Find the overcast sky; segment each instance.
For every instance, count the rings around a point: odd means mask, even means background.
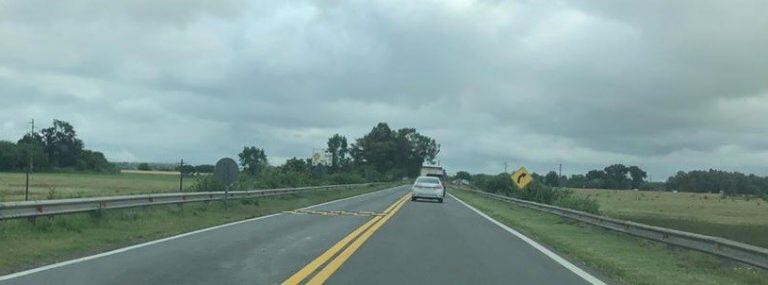
[[[661,180],[679,170],[716,168],[768,175],[768,16],[768,1],[391,1],[0,1],[0,140],[18,140],[34,117],[38,126],[47,127],[55,117],[72,123],[88,148],[104,152],[111,161],[171,162],[183,158],[194,163],[213,163],[222,156],[235,156],[245,144],[264,147],[273,165],[293,156],[307,157],[336,132],[357,139],[382,120],[394,128],[413,127],[443,145],[438,159],[452,171],[499,173],[505,161],[540,172],[556,169],[561,162],[567,175],[615,163],[633,164],[648,169],[654,180]]]

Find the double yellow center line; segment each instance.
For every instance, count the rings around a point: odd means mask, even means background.
[[[382,216],[375,216],[370,220],[353,231],[322,254],[297,272],[281,284],[288,285],[299,284],[322,266],[326,265],[309,280],[306,284],[323,284],[332,274],[336,272],[345,261],[365,243],[367,239],[371,236],[389,220],[405,203],[410,198],[410,194],[406,194],[401,198],[387,208]]]

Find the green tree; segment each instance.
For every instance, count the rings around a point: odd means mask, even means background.
[[[352,145],[351,155],[356,163],[362,165],[370,165],[379,172],[383,173],[393,168],[395,165],[393,158],[396,152],[395,145],[395,134],[386,123],[379,123],[367,134],[361,138],[357,139],[356,143]]]
[[[631,185],[630,181],[627,176],[628,174],[628,168],[622,164],[614,164],[604,168],[606,175],[606,187],[614,189],[628,189]]]
[[[294,157],[287,160],[281,167],[282,170],[286,172],[293,172],[306,173],[310,171],[311,167],[311,160],[307,159],[301,159]]]
[[[190,176],[197,172],[197,167],[194,166],[189,164],[186,164],[182,165],[177,165],[175,168],[176,171],[179,171],[180,175],[185,176]]]
[[[591,170],[585,175],[586,180],[585,185],[586,188],[606,188],[606,184],[607,176],[606,172],[602,170]]]
[[[543,181],[543,177],[537,173],[536,172],[532,172],[531,174],[530,172],[531,178],[532,176],[533,181],[537,181],[539,182]]]
[[[440,146],[435,139],[422,135],[418,133],[414,133],[410,140],[413,145],[413,151],[415,152],[416,156],[422,163],[424,162],[435,163],[436,156],[440,153]]]
[[[83,142],[78,138],[74,129],[68,122],[54,119],[52,126],[41,131],[44,144],[44,149],[47,154],[49,159],[54,166],[61,167],[72,167],[76,165],[83,149]]]
[[[25,160],[22,153],[17,145],[11,142],[5,141],[0,141],[0,170],[12,170],[21,168],[27,163],[24,163]]]
[[[414,143],[418,134],[414,128],[404,128],[395,132],[395,151],[390,158],[393,160],[394,166],[390,173],[393,173],[397,177],[409,176],[412,177],[418,176],[421,166],[424,161],[424,159],[419,156],[416,150],[416,146]]]
[[[587,181],[586,176],[582,174],[573,174],[568,180],[567,185],[568,187],[577,188],[582,188],[586,187]]]
[[[140,163],[137,167],[138,170],[144,171],[148,171],[152,170],[152,169],[148,163]]]
[[[348,164],[348,160],[347,155],[349,151],[346,137],[342,136],[338,134],[334,134],[333,136],[328,139],[326,151],[331,155],[331,172],[337,172],[344,168]]]
[[[239,155],[240,164],[243,166],[243,170],[247,173],[253,175],[258,175],[262,170],[268,166],[267,157],[263,149],[252,146],[250,147],[246,146],[243,150]]]
[[[592,170],[587,173],[585,178],[588,180],[603,179],[605,179],[607,176],[605,172],[601,170]]]
[[[195,172],[202,173],[213,173],[215,168],[215,166],[214,165],[206,164],[203,164],[195,166]]]
[[[412,128],[404,128],[397,131],[396,138],[396,142],[395,165],[408,176],[414,177],[418,176],[421,167],[425,162],[434,163],[435,158],[439,151],[439,146],[434,139],[422,135]]]
[[[33,163],[33,167],[36,169],[46,169],[50,167],[50,161],[48,156],[45,151],[43,138],[40,133],[34,132],[36,133],[29,133],[22,137],[17,143],[18,149],[24,162],[18,168],[26,168],[30,156],[32,157]]]
[[[371,132],[360,138],[352,145],[350,152],[357,168],[366,170],[366,177],[370,177],[371,168],[377,173],[384,174],[386,179],[395,179],[406,176],[414,177],[418,176],[421,165],[426,161],[432,163],[439,152],[439,146],[434,139],[420,134],[411,128],[404,128],[393,132],[386,123],[379,123]]]
[[[473,180],[472,179],[472,177],[470,173],[466,171],[458,171],[455,176],[455,179],[461,179],[469,181]]]
[[[77,170],[82,170],[102,172],[106,172],[114,170],[114,167],[106,159],[103,153],[95,151],[85,149],[80,152],[76,166]]]
[[[647,176],[647,173],[643,170],[636,166],[630,166],[627,170],[631,178],[631,182],[632,188],[637,189],[643,184],[644,180]]]
[[[554,171],[550,171],[545,175],[544,180],[544,184],[550,186],[555,187],[559,187],[559,178],[558,174]]]
[[[768,177],[762,177],[752,174],[748,175],[738,172],[728,172],[719,170],[709,169],[708,171],[700,170],[694,170],[689,172],[679,171],[675,176],[669,177],[666,183],[667,190],[675,190],[683,192],[722,193],[726,195],[764,195],[768,188]]]
[[[480,174],[473,176],[473,184],[479,188],[487,192],[493,193],[497,193],[510,196],[514,195],[518,190],[510,178],[509,173],[501,173],[497,175],[492,175]]]

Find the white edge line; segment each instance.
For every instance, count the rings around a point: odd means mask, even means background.
[[[607,285],[605,283],[570,262],[533,240],[482,212],[451,194],[448,195],[453,198],[476,213],[500,227],[510,233],[524,241],[541,252],[577,275],[586,281],[594,285]]]
[[[43,266],[23,271],[0,276],[0,281],[8,280],[28,275],[47,270],[65,266],[119,253],[168,241],[208,231],[264,219],[281,215],[281,213],[272,214],[228,223],[197,230],[143,243],[117,249],[97,254],[61,262]],[[396,188],[400,186],[396,186],[354,196],[343,198],[301,208],[299,209],[306,209],[325,205],[350,199],[362,197],[382,191]]]

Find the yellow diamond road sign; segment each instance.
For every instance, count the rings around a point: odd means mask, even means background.
[[[533,179],[525,167],[521,167],[521,168],[512,174],[511,177],[512,180],[519,189],[522,189],[528,185]]]

